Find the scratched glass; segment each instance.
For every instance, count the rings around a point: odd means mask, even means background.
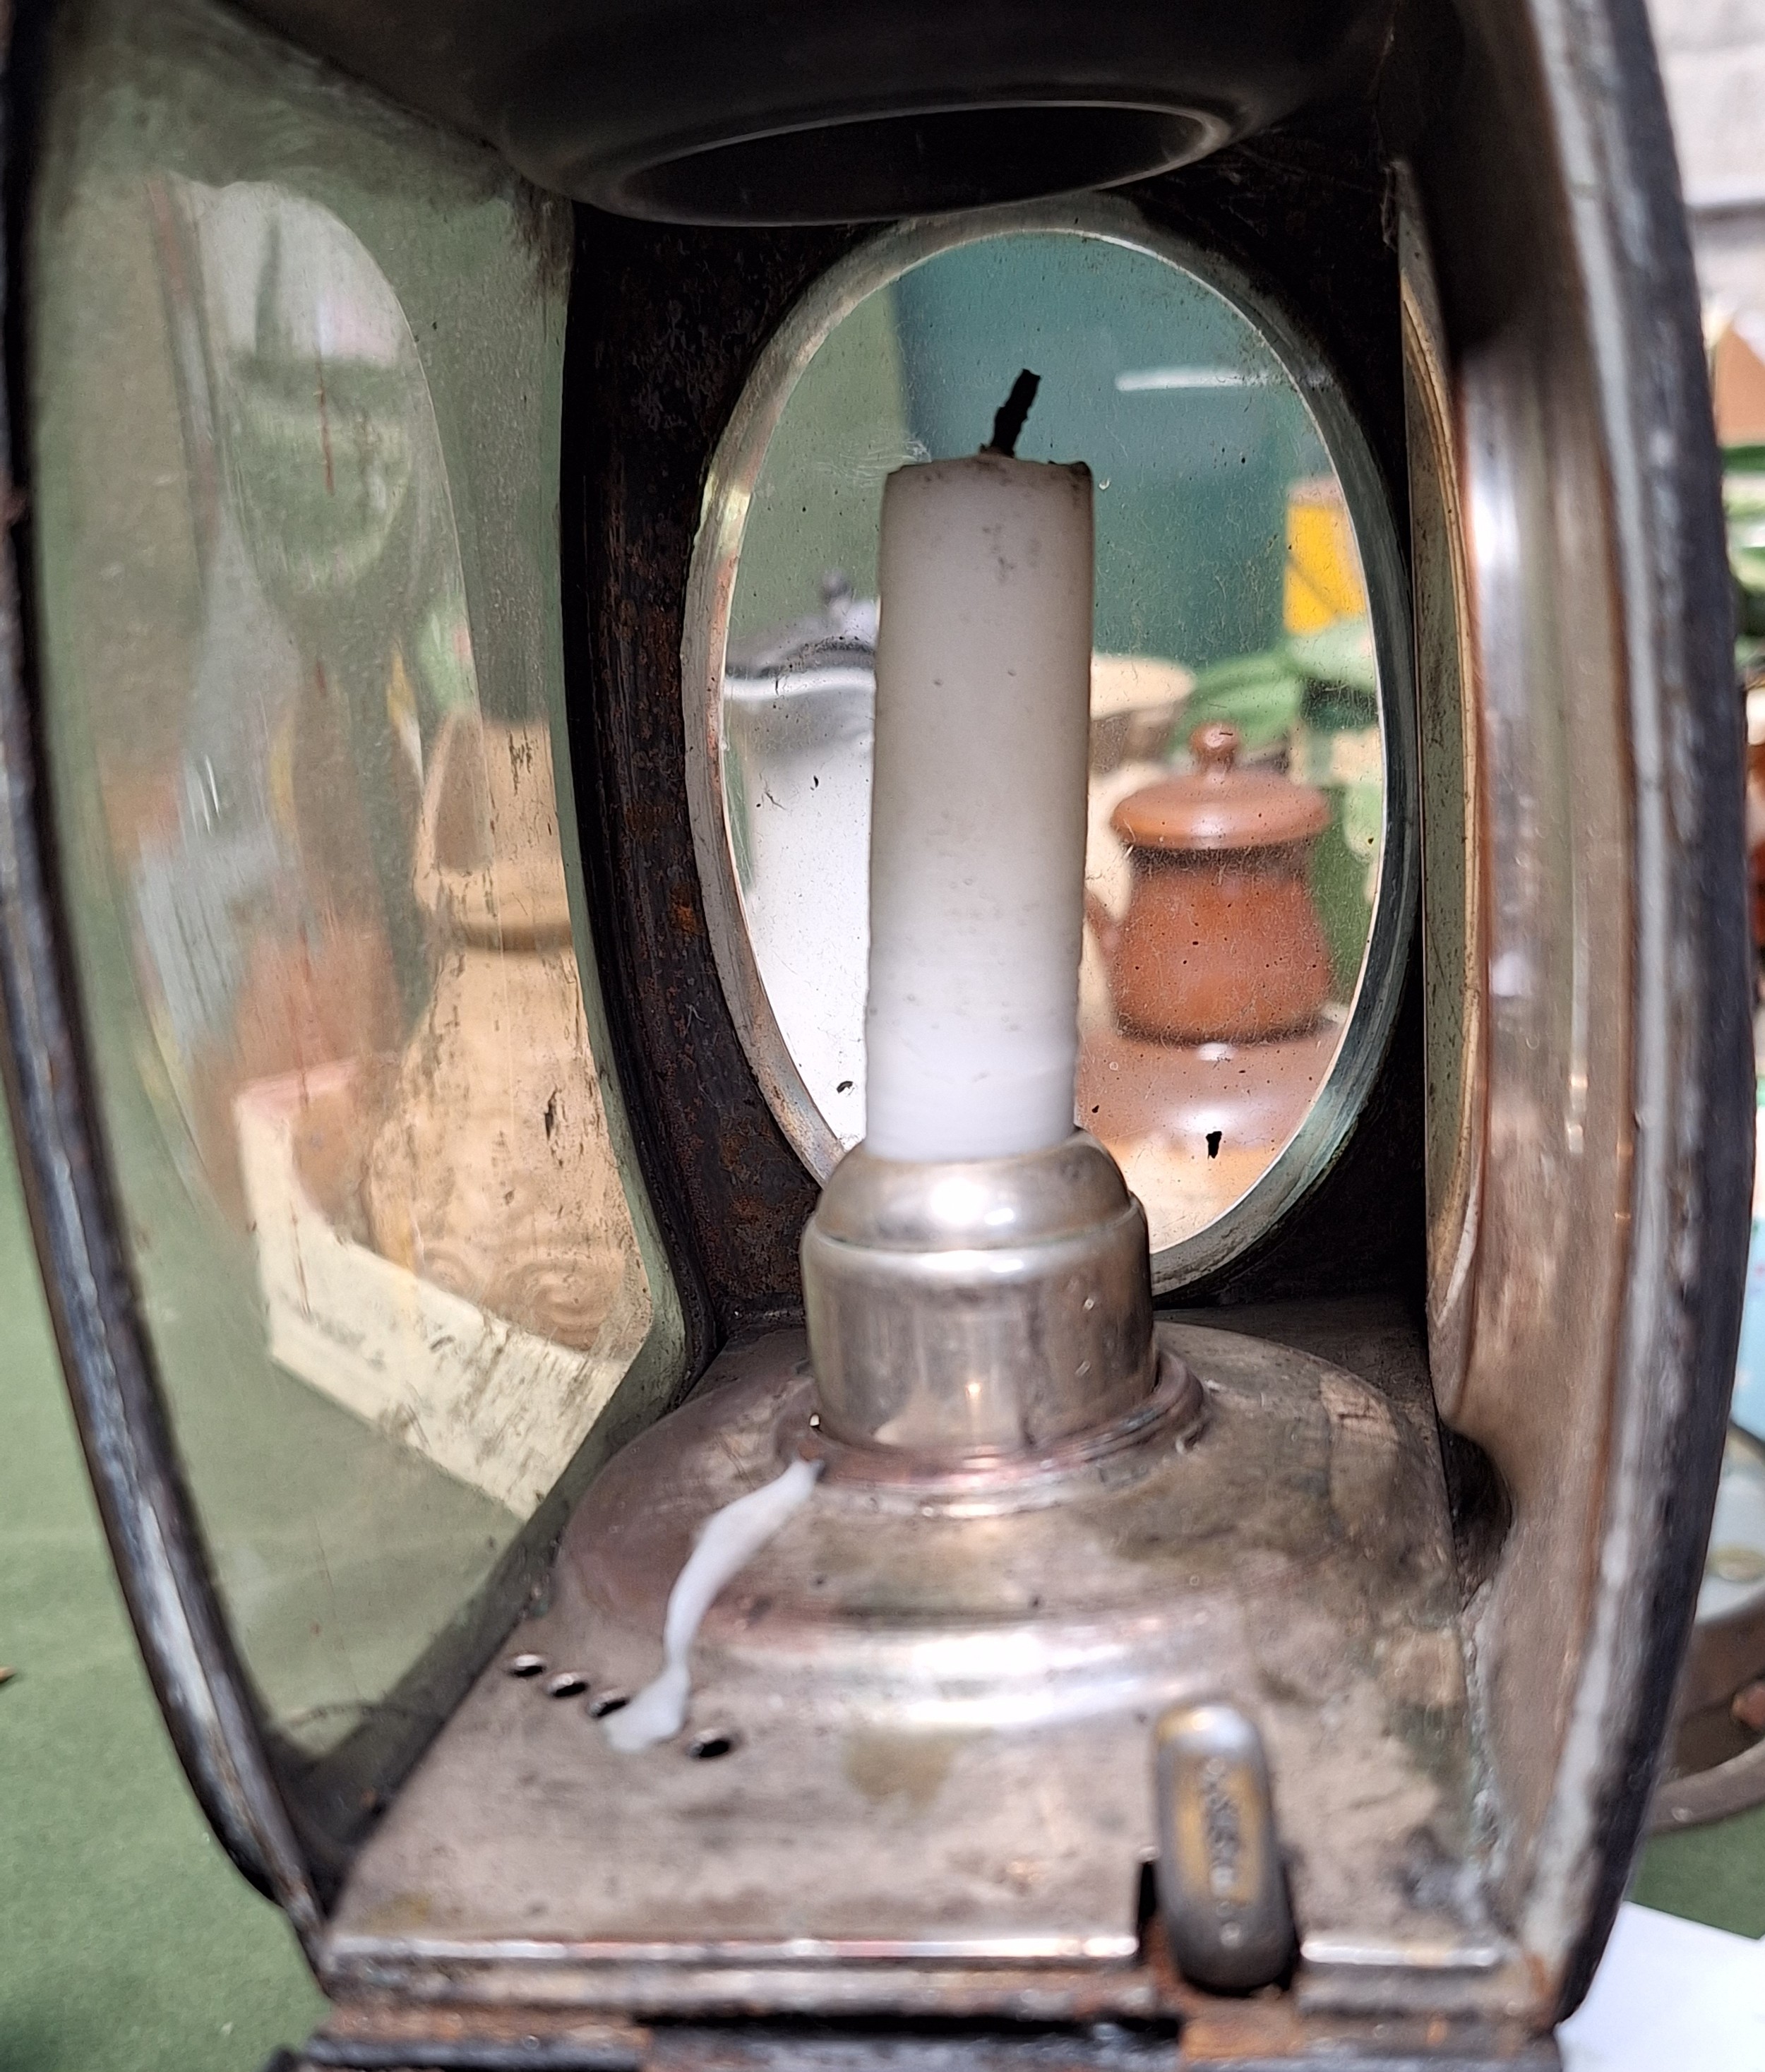
[[[525,1563],[594,1464],[598,1422],[621,1392],[664,1390],[679,1378],[677,1315],[595,1055],[599,1005],[582,986],[561,832],[552,719],[560,694],[553,503],[569,225],[466,149],[230,42],[195,13],[138,31],[125,8],[105,6],[50,119],[49,164],[35,221],[38,533],[55,796],[109,1150],[172,1422],[222,1596],[274,1727],[309,1760],[346,1756],[352,1736],[422,1737],[426,1710],[524,1585]]]
[[[1097,542],[1086,932],[1082,971],[1078,1120],[1109,1145],[1147,1207],[1154,1252],[1169,1254],[1243,1202],[1297,1136],[1336,1063],[1361,985],[1386,857],[1386,721],[1359,529],[1313,409],[1328,377],[1314,365],[1303,378],[1240,306],[1167,256],[1105,236],[1034,229],[976,237],[896,270],[833,324],[789,391],[753,485],[730,612],[721,701],[724,818],[743,921],[778,1035],[833,1141],[849,1146],[863,1134],[867,842],[878,527],[883,480],[907,462],[974,451],[1022,365],[1042,378],[1018,451],[1026,458],[1088,461],[1095,479]],[[1238,846],[1188,849],[1202,806],[1238,823]]]

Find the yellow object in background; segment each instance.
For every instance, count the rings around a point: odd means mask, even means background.
[[[1286,512],[1286,557],[1284,590],[1284,624],[1289,635],[1316,632],[1343,618],[1364,616],[1369,606],[1351,522],[1341,488],[1333,476],[1297,481],[1289,487]]]

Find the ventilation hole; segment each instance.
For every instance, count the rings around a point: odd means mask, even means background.
[[[545,1685],[546,1695],[555,1699],[570,1698],[580,1695],[588,1688],[587,1679],[578,1672],[565,1671],[552,1677]]]
[[[590,1699],[587,1708],[591,1716],[597,1719],[603,1718],[623,1708],[630,1702],[629,1694],[621,1691],[609,1691]]]
[[[730,1754],[739,1745],[739,1738],[733,1732],[714,1729],[697,1734],[688,1743],[686,1752],[693,1759],[703,1761],[716,1759]]]
[[[512,1676],[525,1679],[535,1677],[543,1673],[546,1666],[545,1658],[537,1654],[522,1653],[512,1657],[506,1665],[507,1673]]]
[[[1137,1930],[1142,1951],[1146,1949],[1158,1906],[1156,1863],[1147,1860],[1139,1866],[1136,1896],[1136,1919]]]

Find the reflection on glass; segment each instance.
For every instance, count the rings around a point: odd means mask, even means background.
[[[1384,841],[1384,746],[1368,602],[1352,517],[1306,401],[1275,352],[1245,317],[1203,282],[1163,260],[1093,236],[1029,232],[994,236],[940,253],[867,298],[828,336],[792,391],[765,456],[747,516],[731,612],[722,697],[725,800],[732,855],[756,963],[776,1022],[811,1096],[842,1144],[862,1136],[868,815],[878,518],[885,477],[907,461],[973,451],[1018,367],[1034,366],[1043,383],[1019,450],[1026,458],[1087,460],[1096,479],[1097,551],[1086,943],[1081,983],[1079,1120],[1110,1145],[1148,1209],[1155,1250],[1202,1230],[1246,1194],[1293,1137],[1331,1067],[1360,980]]]
[[[502,615],[475,623],[432,376],[439,371],[456,453],[475,417],[502,421],[505,468],[545,468],[561,287],[537,288],[530,225],[457,170],[388,162],[361,208],[424,295],[475,294],[483,275],[499,283],[489,358],[440,342],[446,301],[426,304],[426,350],[381,261],[338,212],[279,179],[213,183],[137,160],[128,123],[102,140],[40,232],[47,290],[37,356],[53,750],[72,863],[72,920],[93,1015],[107,1129],[173,1420],[224,1597],[278,1726],[314,1754],[346,1737],[462,1612],[572,1457],[651,1333],[652,1298],[598,1082],[571,931],[542,674]],[[553,578],[542,527],[531,544],[479,545],[480,594],[512,593],[544,625]],[[323,164],[327,131],[295,97],[281,108],[298,156]],[[400,179],[428,180],[421,208],[397,204]],[[466,484],[492,495],[482,449]]]

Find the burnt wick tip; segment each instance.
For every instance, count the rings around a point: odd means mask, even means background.
[[[1006,400],[995,415],[991,438],[981,451],[1014,458],[1017,444],[1041,383],[1039,376],[1026,368],[1019,372]]]

